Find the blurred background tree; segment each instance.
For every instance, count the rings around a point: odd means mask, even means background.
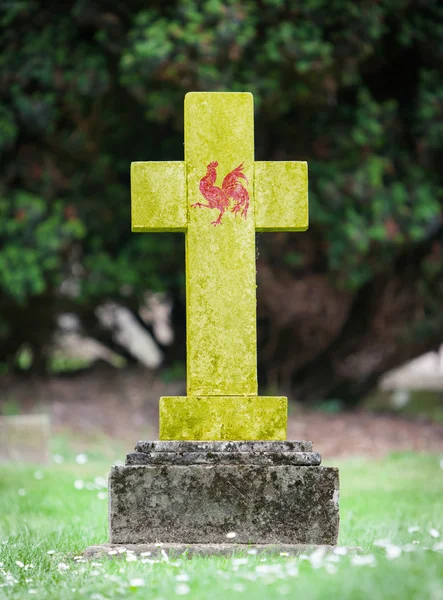
[[[368,391],[383,372],[437,345],[443,340],[443,161],[443,7],[438,0],[333,1],[329,0],[156,0],[17,0],[1,5],[0,74],[0,364],[13,366],[23,344],[33,349],[32,370],[44,371],[59,313],[76,313],[88,334],[112,345],[98,325],[96,308],[109,298],[137,312],[145,292],[166,290],[173,300],[176,341],[166,360],[184,359],[184,243],[180,235],[130,233],[129,163],[135,160],[183,160],[183,96],[188,90],[251,91],[255,96],[257,160],[309,160],[311,229],[305,234],[270,233],[258,237],[258,267],[259,363],[262,386],[279,389],[307,402],[333,396],[352,404]]]

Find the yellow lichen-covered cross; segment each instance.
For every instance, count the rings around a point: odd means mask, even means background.
[[[253,99],[251,93],[221,93],[191,92],[185,96],[185,162],[136,162],[131,165],[132,210],[132,230],[137,232],[162,231],[183,231],[186,235],[187,369],[187,397],[163,397],[160,401],[160,440],[286,440],[287,399],[283,397],[261,397],[257,395],[256,330],[256,268],[255,231],[305,231],[308,226],[307,162],[254,162]]]

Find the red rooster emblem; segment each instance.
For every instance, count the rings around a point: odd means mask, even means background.
[[[208,164],[206,174],[200,181],[199,188],[201,193],[207,201],[207,204],[199,202],[190,205],[193,207],[217,209],[220,213],[217,219],[211,222],[214,226],[221,224],[221,220],[224,213],[228,209],[236,215],[241,211],[241,215],[246,219],[247,213],[249,206],[249,195],[247,190],[242,183],[241,179],[248,181],[243,172],[243,163],[226,175],[223,181],[221,188],[215,185],[217,174],[216,170],[219,162],[215,161]]]

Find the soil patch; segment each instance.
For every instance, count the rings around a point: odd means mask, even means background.
[[[0,378],[0,410],[15,403],[23,413],[46,411],[51,415],[52,429],[55,433],[69,430],[83,438],[105,434],[126,445],[129,451],[139,439],[158,439],[158,399],[164,395],[186,395],[184,382],[165,382],[151,372],[141,368],[115,369],[102,364],[82,374],[52,377],[47,379],[7,376]],[[313,441],[315,450],[321,453],[324,459],[354,455],[378,457],[397,451],[443,452],[443,424],[386,414],[378,414],[362,410],[332,414],[310,411],[296,408],[291,411],[288,427],[288,439]]]

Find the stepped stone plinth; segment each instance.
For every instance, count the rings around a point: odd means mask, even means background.
[[[312,443],[304,441],[252,442],[207,442],[159,441],[138,443],[134,452],[127,455],[126,465],[112,467],[109,479],[109,508],[110,542],[116,544],[182,543],[195,544],[242,544],[311,544],[332,545],[337,542],[339,523],[339,478],[337,469],[320,466],[321,456],[312,450]]]

